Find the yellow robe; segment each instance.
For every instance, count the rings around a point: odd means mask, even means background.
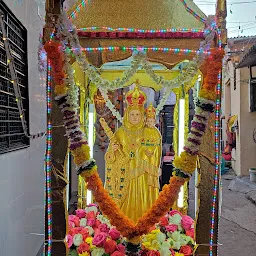
[[[120,150],[113,152],[112,147],[113,142],[110,143],[108,150],[105,156],[106,164],[106,180],[105,187],[124,213],[135,222],[149,209],[157,198],[159,192],[158,179],[158,175],[161,153],[161,136],[157,129],[141,128],[137,130],[131,130],[121,126],[114,135],[114,139],[120,144]],[[152,156],[149,157],[145,154],[146,150],[153,152]],[[147,139],[151,141],[154,139],[154,145],[147,143]]]

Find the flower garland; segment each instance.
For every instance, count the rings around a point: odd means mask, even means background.
[[[222,59],[224,55],[224,50],[217,49],[213,49],[210,56],[206,59],[202,68],[203,72],[205,75],[203,85],[199,93],[199,97],[196,101],[195,114],[191,123],[191,129],[184,147],[184,150],[179,157],[176,157],[173,162],[176,169],[176,173],[182,173],[186,176],[190,176],[194,171],[196,167],[196,160],[202,140],[203,135],[207,126],[207,123],[211,113],[214,112],[215,106],[216,90],[216,86],[218,79],[218,73],[221,68],[222,63]]]
[[[108,216],[112,224],[127,238],[132,239],[146,233],[168,210],[177,199],[180,188],[194,171],[196,166],[196,158],[201,141],[200,139],[204,133],[209,115],[214,109],[214,104],[213,97],[215,90],[216,83],[214,83],[217,78],[216,71],[221,64],[223,52],[219,50],[212,51],[212,56],[209,57],[204,65],[207,71],[202,90],[200,92],[200,97],[197,102],[196,113],[192,122],[192,128],[189,134],[184,150],[181,155],[174,160],[174,164],[176,168],[176,176],[172,177],[169,184],[164,187],[155,203],[138,221],[136,225],[126,216],[122,212],[104,189],[102,182],[97,172],[97,167],[94,160],[90,158],[90,149],[84,135],[80,129],[79,117],[77,115],[77,93],[75,90],[75,86],[72,67],[68,62],[67,54],[64,50],[66,45],[51,41],[45,44],[45,48],[53,68],[53,75],[56,86],[55,88],[56,100],[64,116],[64,122],[70,143],[70,150],[74,157],[74,161],[77,167],[78,173],[84,178],[92,192],[95,199],[98,202],[103,213]],[[212,66],[208,64],[210,62]]]
[[[106,103],[106,105],[112,113],[113,117],[114,115],[118,121],[122,123],[123,122],[123,118],[121,116],[119,111],[117,111],[115,105],[109,100],[107,90],[103,89],[104,88],[99,88],[99,90],[104,99]]]

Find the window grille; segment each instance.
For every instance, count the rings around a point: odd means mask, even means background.
[[[0,25],[0,153],[3,153],[23,148],[29,146],[29,138],[25,134],[24,127],[23,127],[17,102],[13,84],[7,56],[6,48],[4,42],[2,29]],[[0,15],[2,15],[3,23],[7,37],[17,79],[17,83],[20,91],[22,104],[24,109],[26,123],[28,127],[28,106],[29,108],[28,99],[27,51],[27,31],[18,20],[11,12],[5,4],[1,0],[0,5]]]

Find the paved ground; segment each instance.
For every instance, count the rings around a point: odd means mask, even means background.
[[[256,183],[251,183],[248,177],[239,178],[230,172],[229,174],[222,175],[222,211],[219,224],[219,244],[218,256],[256,256],[256,187]],[[193,191],[191,188],[190,192],[192,201],[190,201],[190,211],[193,215]],[[190,189],[193,185],[191,183]]]
[[[250,183],[248,177],[240,178],[233,175],[222,175],[222,193],[223,199],[222,206],[222,210],[219,227],[219,243],[223,245],[219,245],[219,256],[237,255],[246,256],[256,256],[256,207],[255,203],[256,189],[256,183]]]

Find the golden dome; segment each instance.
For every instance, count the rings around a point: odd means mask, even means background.
[[[107,26],[108,27],[117,28],[121,27],[126,28],[155,29],[168,28],[194,28],[203,29],[205,25],[186,10],[184,4],[179,0],[93,0],[84,7],[81,7],[81,10],[73,21],[77,28],[90,27],[94,26],[99,27]],[[192,0],[187,0],[188,6],[200,16],[204,18],[206,17],[205,15]],[[68,14],[72,13],[76,7],[83,0],[78,0],[76,4],[69,10]]]

